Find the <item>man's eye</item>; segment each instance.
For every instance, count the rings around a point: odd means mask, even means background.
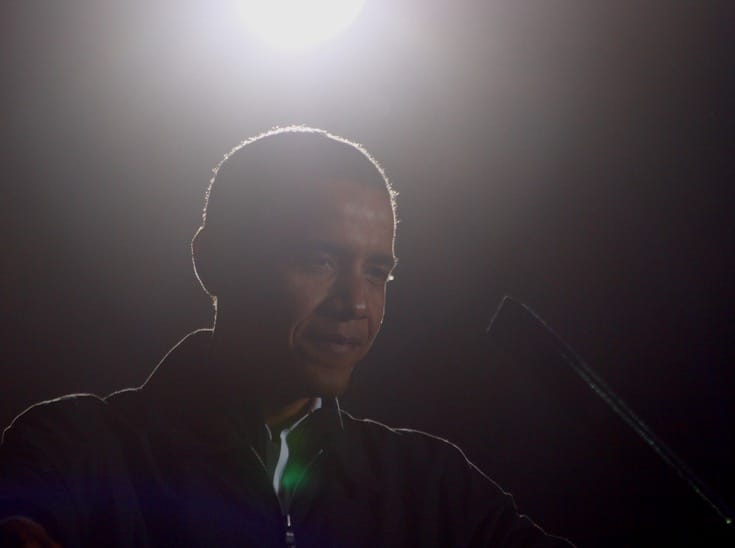
[[[383,284],[394,279],[391,273],[391,271],[384,268],[378,267],[372,267],[368,268],[366,273],[369,279],[374,282]]]
[[[331,270],[335,270],[335,264],[333,258],[327,254],[313,254],[311,255],[307,255],[304,259],[304,263],[307,268],[322,271]]]

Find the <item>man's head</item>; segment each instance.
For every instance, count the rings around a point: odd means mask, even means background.
[[[359,146],[325,132],[304,128],[288,128],[267,133],[236,147],[217,168],[207,194],[203,225],[194,240],[195,268],[205,290],[215,298],[217,310],[217,335],[227,339],[228,350],[240,356],[243,375],[283,391],[283,397],[335,396],[346,390],[353,367],[367,353],[382,323],[386,288],[394,262],[395,210],[394,193],[377,163]]]

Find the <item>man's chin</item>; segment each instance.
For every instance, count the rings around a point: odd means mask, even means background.
[[[310,364],[304,371],[304,382],[311,396],[328,397],[337,397],[342,395],[348,388],[354,366],[333,367],[317,364]]]

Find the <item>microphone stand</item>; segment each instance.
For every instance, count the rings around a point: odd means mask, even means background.
[[[630,408],[625,402],[610,389],[602,378],[590,368],[568,344],[562,340],[542,318],[526,305],[506,295],[496,310],[486,331],[487,336],[502,319],[514,316],[530,321],[549,335],[554,349],[564,361],[605,403],[617,415],[681,477],[693,490],[701,498],[730,526],[733,522],[733,511],[688,467],[686,463],[657,436]]]

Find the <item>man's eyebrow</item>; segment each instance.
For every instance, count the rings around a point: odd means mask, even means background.
[[[347,250],[340,245],[325,241],[319,240],[312,240],[303,243],[303,245],[306,250],[315,251],[323,251],[338,256],[347,254]],[[392,269],[396,267],[398,263],[398,258],[391,254],[379,253],[369,257],[370,262]]]
[[[392,270],[397,266],[399,259],[393,255],[385,254],[379,254],[371,257],[371,262],[375,263],[379,265],[384,266]]]
[[[329,253],[335,255],[341,255],[345,254],[345,250],[340,246],[336,244],[325,241],[319,240],[308,240],[302,244],[303,249],[307,251],[321,251]]]

